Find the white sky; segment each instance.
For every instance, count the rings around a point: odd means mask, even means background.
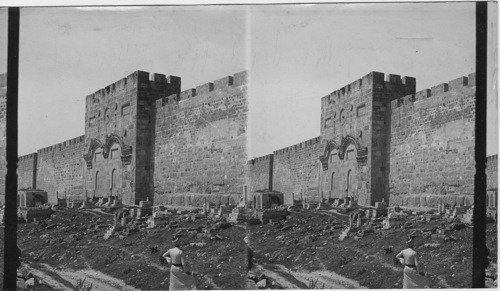
[[[26,8],[21,10],[19,134],[19,155],[26,154],[49,145],[84,134],[85,96],[137,70],[181,76],[183,90],[247,69],[251,72],[250,104],[249,158],[270,153],[274,150],[318,136],[320,131],[320,98],[373,71],[417,77],[417,91],[473,72],[475,68],[475,3],[409,3],[403,4],[363,4],[244,6],[155,7],[122,9]],[[497,116],[497,95],[489,100],[488,154],[498,153]],[[6,9],[0,11],[0,43],[6,43]],[[0,48],[0,71],[6,71],[6,45]],[[491,41],[497,43],[497,32]],[[496,20],[490,28],[496,28]]]

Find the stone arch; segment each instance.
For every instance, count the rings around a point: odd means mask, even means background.
[[[271,196],[270,197],[270,202],[269,200],[270,206],[269,204],[270,208],[273,204],[276,204],[276,206],[282,205],[282,201],[281,200],[278,196],[273,195]]]
[[[46,203],[47,202],[43,196],[39,194],[34,194],[33,198],[32,205],[36,207],[40,206]]]
[[[105,158],[108,158],[109,153],[112,146],[116,143],[121,147],[122,151],[126,146],[122,138],[115,134],[111,134],[107,136],[105,142],[103,146],[103,156],[104,154]]]
[[[339,147],[339,157],[340,159],[344,159],[347,148],[350,144],[353,144],[355,147],[357,152],[359,152],[361,150],[361,146],[358,140],[354,137],[350,135],[346,135],[348,136],[343,137],[341,143]]]
[[[111,134],[106,137],[105,143],[103,146],[105,158],[107,158],[113,144],[118,143],[121,149],[121,159],[122,161],[125,165],[130,164],[131,160],[132,152],[132,146],[126,145],[122,138],[116,134]]]
[[[90,143],[89,148],[87,152],[87,154],[84,154],[84,158],[86,162],[88,170],[92,168],[92,161],[94,154],[95,151],[103,146],[101,142],[97,139],[92,139]]]
[[[328,163],[330,158],[330,154],[332,150],[337,149],[339,149],[339,147],[335,141],[333,140],[328,140],[326,144],[325,149],[323,153],[319,158],[322,165],[324,171],[328,170]]]

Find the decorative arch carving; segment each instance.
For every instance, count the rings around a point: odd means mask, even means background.
[[[335,142],[334,140],[328,140],[325,147],[324,153],[319,158],[321,162],[324,171],[326,171],[328,168],[328,163],[331,151],[335,149],[339,150],[339,146]]]
[[[90,169],[92,168],[92,162],[93,156],[96,150],[102,147],[102,143],[97,139],[92,139],[90,143],[90,145],[87,154],[84,154],[84,159],[86,162],[87,168]]]
[[[121,158],[123,165],[127,165],[131,163],[132,153],[132,146],[128,145],[126,145],[122,138],[118,135],[116,134],[111,134],[107,136],[106,137],[106,138],[103,150],[106,159],[108,156],[112,145],[116,143],[121,147]]]
[[[92,139],[89,148],[88,152],[84,156],[88,169],[92,169],[92,159],[94,154],[97,149],[102,148],[103,152],[103,156],[106,160],[108,158],[110,150],[113,144],[118,143],[121,149],[121,159],[123,164],[127,165],[131,163],[132,155],[132,146],[126,145],[122,138],[115,134],[111,134],[106,136],[104,144],[97,139]]]
[[[343,137],[341,141],[341,143],[339,147],[339,157],[340,159],[344,159],[345,153],[349,145],[352,144],[355,146],[357,152],[358,151],[359,151],[361,147],[359,143],[356,138],[350,135],[346,135],[348,136]]]
[[[111,135],[106,136],[105,142],[103,146],[103,156],[107,159],[110,152],[112,146],[116,143],[123,149],[125,146],[124,142],[123,141],[118,135],[114,134],[109,134]]]
[[[319,158],[321,162],[323,170],[324,171],[328,170],[328,162],[330,154],[333,149],[338,149],[339,159],[343,161],[347,147],[351,144],[355,146],[357,154],[356,158],[358,166],[362,166],[366,165],[367,161],[368,148],[361,145],[359,141],[354,137],[350,135],[346,135],[348,136],[343,137],[339,146],[335,141],[331,140],[327,141],[324,152]]]

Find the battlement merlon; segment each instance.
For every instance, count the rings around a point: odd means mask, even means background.
[[[169,76],[167,77],[163,74],[153,73],[150,78],[150,72],[142,71],[139,70],[107,86],[96,91],[92,94],[86,96],[86,102],[96,101],[100,98],[104,98],[108,95],[118,90],[123,89],[128,85],[132,84],[139,87],[139,84],[148,86],[148,87],[155,87],[168,86],[170,92],[180,92],[181,82],[181,78],[176,76]]]
[[[232,76],[228,76],[200,85],[195,88],[192,88],[184,90],[182,92],[171,94],[156,101],[156,107],[162,106],[166,104],[170,104],[174,103],[191,98],[214,91],[221,90],[231,87],[235,87],[239,86],[246,85],[248,81],[248,71],[243,71],[236,73]]]
[[[20,156],[18,157],[18,161],[30,160],[31,159],[36,159],[37,155],[37,153],[35,152],[33,153],[31,153],[26,155]]]
[[[279,149],[273,152],[274,156],[277,156],[286,152],[295,150],[296,151],[297,149],[306,147],[311,146],[317,144],[321,142],[321,137],[319,136],[314,138],[313,138],[299,143],[294,145],[289,146],[284,148]]]
[[[85,142],[85,135],[84,135],[74,138],[70,139],[57,144],[46,147],[38,150],[37,153],[38,154],[42,153],[46,153],[50,151],[59,150],[63,149],[70,146],[77,144],[80,144]]]
[[[498,161],[498,154],[494,154],[496,155],[487,156],[487,161],[490,162],[494,162]]]
[[[391,101],[391,108],[395,108],[415,102],[450,91],[459,90],[465,87],[475,87],[475,73],[471,73],[467,77],[463,76],[452,80],[446,83],[442,83],[435,86],[431,87],[431,89],[424,89],[413,94],[408,95]]]
[[[402,77],[400,75],[392,74],[386,74],[379,72],[373,71],[368,74],[333,92],[323,97],[322,98],[322,104],[325,105],[330,103],[336,98],[341,98],[346,95],[350,94],[353,91],[357,91],[361,89],[366,88],[366,89],[375,87],[376,85],[380,85],[385,86],[389,84],[393,85],[397,85],[407,87],[409,91],[414,92],[416,84],[416,80],[414,77],[410,77],[406,76]]]
[[[250,160],[246,163],[251,164],[252,164],[260,162],[271,159],[271,158],[273,155],[274,154],[270,154],[263,156],[254,158]]]

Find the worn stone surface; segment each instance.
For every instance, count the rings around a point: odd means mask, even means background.
[[[371,205],[383,199],[393,205],[401,205],[413,207],[436,207],[441,203],[452,206],[473,204],[474,155],[475,85],[475,73],[415,93],[416,79],[409,77],[373,72],[360,79],[322,98],[321,136],[310,141],[275,151],[271,164],[264,156],[250,161],[249,177],[250,187],[260,188],[267,182],[276,190],[285,194],[287,204],[292,204],[291,195],[298,199],[316,199],[353,197],[360,205]],[[497,156],[488,157],[487,176],[487,187],[491,190],[497,190]],[[496,194],[492,191],[488,195],[488,205],[496,205]],[[319,147],[310,142],[317,139]]]
[[[323,191],[330,192],[329,196],[337,198],[352,197],[363,205],[373,205],[376,201],[388,200],[388,180],[389,162],[387,158],[388,146],[388,141],[390,126],[387,121],[389,116],[389,105],[391,101],[401,96],[415,92],[415,78],[373,72],[358,80],[322,98],[321,136],[324,144],[323,162],[323,169],[321,173],[321,187]]]
[[[36,188],[36,181],[37,157],[37,153],[30,153],[32,154],[25,155],[18,158],[18,166],[17,170],[18,178],[18,189]]]
[[[390,148],[390,189],[391,197],[400,195],[425,194],[436,194],[447,195],[442,198],[449,204],[455,203],[456,195],[472,194],[475,169],[474,160],[475,86],[462,85],[433,87],[429,96],[423,97],[419,94],[407,96],[397,100],[392,101]]]
[[[37,153],[36,187],[47,192],[48,196],[48,202],[53,204],[57,203],[57,198],[72,198],[84,196],[83,187],[84,162],[82,158],[82,154],[85,148],[84,137],[82,136],[76,138],[51,146],[38,150]]]
[[[180,91],[180,78],[173,76],[166,77],[161,74],[152,74],[151,79],[148,72],[138,71],[86,97],[85,141],[86,145],[86,158],[85,188],[89,197],[103,197],[114,196],[128,204],[135,204],[142,200],[153,199],[154,127],[154,110],[157,99]]]
[[[494,156],[489,156],[487,159],[486,171],[487,179],[487,189],[490,190],[498,190],[498,155],[492,155]]]
[[[229,194],[218,201],[229,204],[239,201],[230,195],[241,194],[245,180],[247,100],[246,91],[246,72],[241,72],[192,89],[180,92],[181,81],[179,77],[137,71],[132,74],[86,97],[85,135],[41,149],[37,153],[20,157],[19,178],[19,188],[35,187],[47,191],[50,203],[56,203],[58,198],[73,200],[113,197],[126,204],[136,204],[147,199],[153,200],[155,194],[160,195],[176,193],[220,193]],[[5,75],[0,75],[0,121],[5,119]],[[0,140],[0,172],[5,171],[4,158],[5,142]],[[0,122],[0,131],[5,132],[5,122]],[[4,175],[0,175],[0,183],[4,183]],[[0,139],[6,136],[0,134]]]
[[[201,86],[201,90],[190,89],[158,100],[156,104],[156,122],[154,174],[155,195],[169,195],[174,193],[231,194],[242,194],[242,187],[245,183],[245,166],[247,162],[246,148],[247,96],[246,72],[242,72],[215,82],[213,86]]]
[[[272,182],[273,181],[274,155],[270,154],[262,157],[255,158],[247,162],[247,173],[249,181],[248,190],[247,188],[248,193],[252,193],[259,190],[272,190],[273,187]]]
[[[318,159],[321,149],[320,137],[308,140],[292,146],[278,150],[273,153],[274,158],[273,177],[273,190],[284,194],[285,204],[293,204],[293,199],[301,199],[309,201],[319,201],[321,198],[318,188],[319,178],[319,164]]]

